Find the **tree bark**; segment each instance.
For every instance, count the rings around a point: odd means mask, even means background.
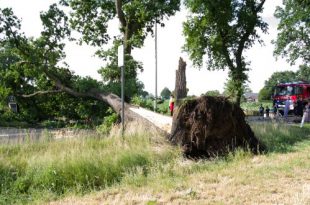
[[[178,70],[176,70],[176,76],[175,89],[175,93],[176,105],[178,105],[180,100],[186,97],[187,96],[186,79],[186,63],[180,56]]]

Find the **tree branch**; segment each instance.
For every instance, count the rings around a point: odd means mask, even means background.
[[[225,44],[227,43],[226,40],[226,35],[221,30],[219,31],[222,39],[223,44],[222,49],[222,50],[224,54],[224,56],[228,64],[228,65],[231,69],[231,70],[235,69],[235,67],[232,60],[231,59],[229,54],[227,45]]]
[[[18,95],[24,98],[28,98],[38,95],[42,95],[52,93],[59,93],[64,91],[61,90],[50,90],[46,91],[38,91],[34,93],[30,94],[26,94]]]
[[[257,14],[262,8],[265,2],[265,0],[262,0],[260,4],[255,8],[257,9],[253,9],[253,15],[255,15],[256,19],[246,27],[246,31],[243,36],[242,36],[240,41],[239,44],[238,48],[235,55],[236,57],[237,68],[241,68],[242,58],[242,53],[244,49],[245,44],[252,32],[255,27],[255,23],[257,19]]]
[[[115,5],[117,14],[120,22],[123,28],[125,28],[127,24],[124,13],[123,14],[122,5],[122,0],[115,0]]]
[[[262,0],[261,2],[257,7],[255,11],[257,13],[261,10],[265,2],[265,0]]]

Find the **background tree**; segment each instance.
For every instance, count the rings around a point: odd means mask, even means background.
[[[291,64],[294,64],[299,58],[302,62],[309,67],[310,59],[310,22],[309,18],[310,14],[310,4],[309,0],[283,0],[283,7],[277,7],[275,13],[276,18],[280,19],[280,23],[278,25],[278,31],[279,31],[276,42],[274,41],[275,45],[275,49],[274,54],[278,56],[286,57]]]
[[[191,13],[184,25],[184,32],[186,39],[185,50],[189,52],[191,58],[196,66],[202,66],[204,57],[207,54],[207,69],[212,70],[229,68],[229,77],[233,80],[233,85],[236,91],[236,101],[239,105],[242,95],[241,88],[248,78],[247,74],[249,63],[246,62],[243,54],[244,50],[248,49],[253,45],[256,40],[259,40],[258,29],[265,33],[268,26],[262,19],[259,14],[263,11],[263,6],[266,0],[185,0],[185,4]]]
[[[164,87],[160,94],[160,96],[164,99],[169,99],[169,98],[171,94],[171,90],[170,92],[169,88],[165,87],[165,89]]]
[[[297,74],[297,79],[299,80],[306,81],[310,83],[310,67],[306,65],[302,65],[298,67],[300,68],[299,69],[296,74]]]
[[[277,84],[285,82],[291,82],[297,80],[296,75],[296,73],[292,71],[283,71],[281,72],[277,72],[273,73],[269,79],[265,81],[264,87],[260,90],[259,95],[258,97],[260,101],[263,100],[270,100],[274,92],[274,88]]]
[[[220,96],[220,92],[217,90],[209,90],[211,91],[207,91],[205,94],[205,95],[212,96]]]

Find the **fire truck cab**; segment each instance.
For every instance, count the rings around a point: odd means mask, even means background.
[[[275,86],[275,88],[273,98],[273,102],[274,106],[276,104],[278,109],[284,109],[285,105],[285,102],[289,97],[290,101],[290,110],[294,110],[294,106],[296,105],[296,101],[300,98],[305,104],[307,100],[310,100],[310,83],[302,81],[298,81],[300,82],[295,82],[281,83]]]

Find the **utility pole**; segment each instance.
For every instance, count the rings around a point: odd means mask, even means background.
[[[157,23],[155,19],[155,97],[154,108],[155,113],[157,109]]]
[[[124,136],[124,117],[125,119],[124,110],[124,80],[125,82],[124,73],[125,66],[124,63],[124,46],[122,45],[121,44],[118,48],[118,67],[120,67],[121,71],[121,103],[121,114],[122,132],[122,136]]]

